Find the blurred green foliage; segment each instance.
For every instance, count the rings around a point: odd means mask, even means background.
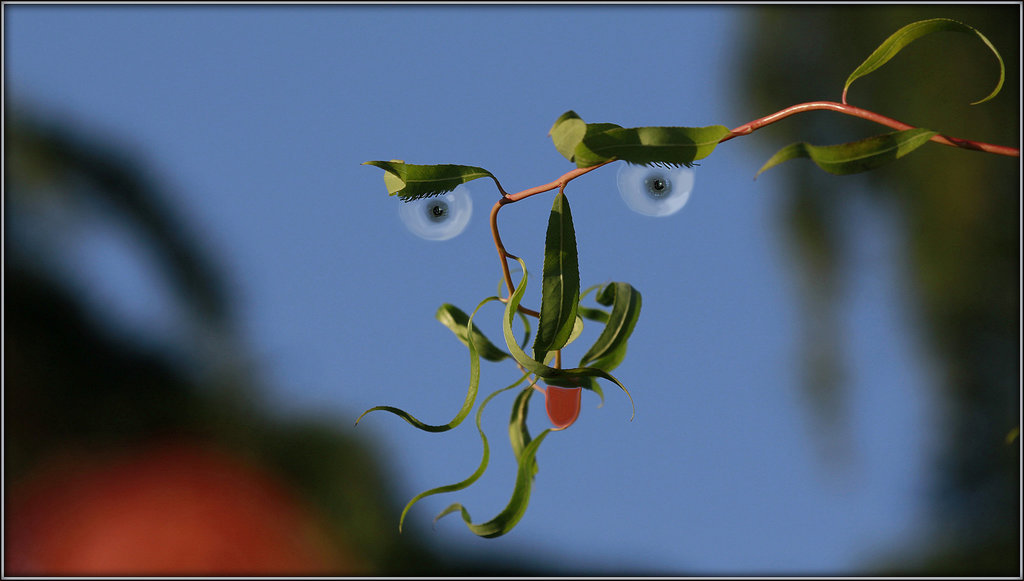
[[[466,575],[532,571],[523,559],[478,562],[454,551],[441,557],[413,533],[397,534],[398,502],[385,456],[366,439],[321,418],[283,420],[260,402],[260,379],[249,373],[222,272],[203,249],[201,236],[191,232],[158,183],[127,149],[27,109],[8,106],[5,125],[4,438],[5,493],[57,457],[142,448],[169,438],[205,442],[260,467],[282,480],[314,509],[340,553],[358,556],[362,573],[390,575]],[[97,217],[131,227],[132,243],[147,249],[188,324],[188,333],[171,341],[127,331],[85,299],[81,283],[68,270],[67,246],[47,240],[74,241],[75,223]],[[185,349],[187,343],[200,343],[205,349]]]
[[[826,440],[844,422],[844,380],[850,373],[843,363],[841,307],[852,255],[865,234],[854,219],[866,206],[895,225],[900,247],[900,293],[928,359],[932,390],[943,410],[933,423],[937,443],[930,500],[930,536],[878,560],[879,572],[932,575],[1019,575],[1019,443],[1007,446],[1004,438],[1020,421],[1020,160],[928,144],[906,158],[867,174],[838,177],[826,175],[809,163],[776,169],[785,195],[779,213],[800,275],[804,316],[805,389]],[[850,88],[848,103],[918,126],[961,138],[1019,147],[1020,123],[1019,69],[1020,23],[1019,5],[917,5],[772,6],[750,11],[739,59],[737,104],[751,119],[803,101],[840,100],[844,80],[880,42],[900,27],[917,20],[941,17],[956,19],[983,32],[1004,56],[1008,77],[1000,95],[982,105],[969,105],[988,94],[999,68],[986,46],[967,35],[938,33],[914,42],[886,65]],[[827,144],[854,140],[879,132],[877,124],[823,111],[793,117],[761,130],[752,140],[767,154],[793,141]]]

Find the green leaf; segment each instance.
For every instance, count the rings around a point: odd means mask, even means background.
[[[586,124],[575,112],[570,110],[563,114],[557,119],[549,132],[556,149],[565,157],[570,161],[574,161],[574,153],[577,146],[582,140],[587,130]]]
[[[399,525],[399,533],[401,533],[405,517],[414,504],[426,497],[437,494],[461,490],[473,484],[484,473],[489,462],[489,444],[481,425],[481,416],[486,405],[496,396],[519,385],[528,378],[528,374],[524,374],[519,380],[512,384],[496,391],[483,400],[476,414],[476,425],[483,444],[483,455],[479,467],[466,479],[457,483],[434,488],[423,492],[417,495],[408,502],[401,513]]]
[[[560,190],[555,198],[549,218],[545,242],[545,256],[543,270],[541,307],[536,338],[533,348],[536,361],[543,361],[548,352],[560,350],[567,342],[576,324],[576,313],[580,292],[580,282],[576,241],[569,203],[564,193]]]
[[[635,164],[644,165],[660,164],[692,166],[694,161],[707,157],[730,131],[727,127],[720,125],[702,127],[650,127],[628,128],[614,127],[601,131],[588,131],[577,151],[577,166],[588,167],[613,158]]]
[[[612,310],[604,329],[594,344],[581,359],[580,365],[596,367],[609,372],[620,364],[626,353],[627,341],[632,333],[640,314],[642,300],[640,292],[626,282],[613,282],[604,287],[598,294],[597,299],[599,303],[612,306]]]
[[[468,340],[469,319],[468,315],[456,306],[446,303],[437,310],[435,317],[455,334],[464,344],[469,345]],[[497,362],[511,357],[510,355],[496,346],[480,331],[474,326],[472,330],[473,339],[480,354],[486,360]]]
[[[930,33],[942,31],[951,31],[974,34],[992,51],[999,63],[1000,69],[999,79],[995,88],[988,96],[971,104],[979,104],[989,100],[996,96],[1001,89],[1005,78],[1005,69],[1003,61],[999,53],[991,42],[979,31],[970,26],[954,20],[943,18],[938,18],[914,22],[903,27],[894,33],[881,44],[848,78],[843,88],[842,102],[846,104],[846,97],[849,87],[855,80],[868,74],[879,68],[891,59],[903,48],[915,40]]]
[[[355,422],[356,426],[362,418],[373,411],[386,411],[397,415],[418,429],[430,432],[443,432],[452,429],[460,424],[470,412],[474,404],[478,389],[480,376],[480,359],[474,340],[467,343],[470,353],[470,380],[463,406],[454,418],[446,424],[438,425],[426,424],[402,409],[391,406],[377,406],[364,411]],[[472,320],[476,313],[485,304],[492,301],[501,300],[496,295],[485,299],[478,305],[467,322],[467,327],[472,328]]]
[[[614,123],[586,123],[573,111],[568,111],[558,118],[549,133],[558,151],[579,167],[589,167],[615,159],[643,165],[659,164],[691,166],[694,161],[708,156],[722,139],[730,133],[729,129],[721,125],[702,127],[654,127],[624,128]]]
[[[497,179],[488,171],[480,167],[447,164],[435,165],[423,165],[407,164],[398,160],[386,161],[368,161],[361,164],[375,166],[385,170],[385,184],[390,195],[397,195],[406,201],[435,196],[452,191],[459,185],[478,178],[489,177],[498,184]]]
[[[780,150],[767,161],[757,173],[755,177],[770,168],[795,158],[808,157],[823,170],[836,175],[845,175],[871,170],[904,156],[925,143],[938,132],[920,128],[874,136],[850,143],[826,146],[815,146],[804,142],[794,143]]]
[[[600,309],[585,307],[581,305],[578,308],[578,313],[581,317],[601,323],[607,323],[609,318],[609,313]]]
[[[538,448],[545,438],[552,430],[546,429],[526,445],[519,458],[517,475],[513,492],[509,502],[505,508],[491,520],[481,524],[473,524],[471,516],[461,504],[457,503],[450,505],[435,518],[435,522],[446,515],[459,510],[463,519],[469,529],[477,535],[486,538],[493,538],[501,536],[513,528],[521,519],[527,509],[535,472],[535,458]]]
[[[570,369],[562,369],[552,368],[529,357],[517,343],[512,330],[512,323],[525,291],[528,275],[524,261],[520,258],[516,258],[523,271],[522,278],[507,302],[503,319],[503,332],[508,350],[515,360],[527,370],[546,380],[550,385],[588,387],[592,383],[589,379],[598,377],[611,381],[624,391],[632,403],[631,395],[622,383],[609,373],[601,369],[593,367],[582,367]]]
[[[523,452],[532,439],[526,422],[529,398],[537,391],[532,386],[522,390],[515,400],[510,417],[509,432],[510,441],[517,463],[521,460]],[[538,468],[534,459],[531,476],[536,474]]]

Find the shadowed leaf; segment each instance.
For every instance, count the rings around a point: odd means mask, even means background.
[[[994,54],[999,63],[1000,71],[999,78],[996,86],[990,94],[984,98],[970,104],[975,105],[990,100],[998,94],[1002,87],[1005,77],[1005,69],[1003,61],[999,53],[990,41],[979,31],[970,26],[954,20],[943,18],[937,18],[914,22],[903,27],[894,33],[881,44],[848,78],[844,86],[841,102],[846,103],[846,97],[849,87],[855,80],[868,74],[879,68],[891,59],[906,46],[915,40],[931,33],[943,31],[953,31],[976,35]]]
[[[613,158],[640,165],[651,165],[656,164],[692,166],[694,161],[707,157],[730,131],[727,127],[720,125],[703,127],[665,127],[613,128],[603,131],[588,132],[581,145],[586,148],[587,156],[578,156],[577,163],[580,167],[586,167]]]

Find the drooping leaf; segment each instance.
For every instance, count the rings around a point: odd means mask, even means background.
[[[483,453],[481,462],[477,469],[466,479],[457,483],[434,488],[423,492],[417,495],[408,502],[401,513],[399,525],[399,533],[401,533],[405,517],[414,504],[426,497],[437,494],[461,490],[473,484],[484,473],[489,462],[489,444],[481,425],[481,417],[484,409],[493,398],[501,393],[516,387],[528,378],[528,374],[524,374],[519,380],[512,384],[496,391],[483,400],[476,414],[476,425],[482,441]]]
[[[418,429],[430,432],[444,432],[452,429],[460,424],[472,409],[478,390],[480,375],[480,357],[474,340],[467,342],[470,354],[470,380],[463,406],[452,420],[446,424],[437,425],[427,424],[416,418],[407,412],[399,408],[391,406],[376,406],[365,411],[356,419],[356,426],[364,416],[374,411],[386,411],[397,415]],[[500,300],[496,295],[484,299],[476,308],[467,322],[467,327],[473,330],[472,319],[482,306],[488,302]]]
[[[482,168],[471,166],[446,164],[428,165],[407,164],[399,160],[390,161],[368,161],[361,164],[375,166],[385,170],[385,184],[390,195],[396,195],[407,201],[440,195],[452,191],[459,185],[478,178],[489,177],[498,184],[497,179],[488,171]]]
[[[477,535],[486,538],[493,538],[501,536],[513,528],[521,519],[527,508],[532,487],[536,467],[535,458],[538,448],[545,438],[552,430],[546,429],[524,447],[519,457],[517,475],[513,492],[509,502],[505,508],[491,520],[481,524],[473,524],[470,514],[460,503],[451,504],[435,518],[435,522],[446,515],[459,510],[463,519],[469,529]]]
[[[694,161],[707,157],[730,131],[727,127],[719,125],[702,127],[650,127],[628,128],[615,127],[600,131],[587,132],[578,151],[576,162],[579,167],[588,167],[613,158],[640,165],[664,164],[692,166]]]
[[[469,324],[469,316],[456,306],[446,303],[437,310],[435,317],[439,321],[453,332],[462,342],[468,346]],[[473,338],[480,356],[487,360],[495,362],[503,360],[511,356],[493,344],[475,325],[472,330]]]
[[[755,177],[770,168],[792,159],[803,157],[809,158],[823,170],[836,175],[845,175],[871,170],[904,156],[925,143],[938,132],[922,128],[917,128],[874,136],[850,143],[825,146],[815,146],[804,142],[794,143],[780,150],[769,159],[755,175]]]
[[[563,192],[559,191],[555,198],[549,217],[545,241],[545,253],[542,284],[542,300],[536,338],[534,344],[534,360],[543,361],[548,352],[560,350],[567,342],[576,324],[576,313],[580,292],[580,283],[576,240],[569,203]]]
[[[846,97],[849,87],[855,80],[868,74],[879,68],[891,59],[902,49],[915,40],[930,33],[945,31],[953,31],[976,35],[994,54],[999,63],[1000,71],[998,82],[993,91],[986,97],[971,104],[979,104],[989,100],[996,96],[1001,89],[1005,78],[1005,69],[1003,61],[999,53],[992,43],[979,31],[968,25],[957,21],[945,18],[937,18],[914,22],[903,27],[894,33],[881,44],[847,79],[843,89],[842,102],[846,104]]]
[[[593,345],[581,359],[580,366],[590,366],[599,368],[609,372],[620,364],[626,353],[627,342],[639,317],[642,301],[640,292],[626,282],[614,282],[605,286],[597,297],[598,303],[613,307],[604,329]]]
[[[525,291],[528,275],[524,261],[520,258],[516,258],[523,272],[522,278],[507,302],[503,319],[503,332],[508,350],[515,360],[527,370],[544,379],[550,384],[564,387],[589,386],[593,383],[589,378],[601,378],[611,381],[624,391],[632,403],[631,395],[622,383],[609,373],[601,369],[593,367],[581,367],[570,369],[559,369],[550,367],[529,357],[517,343],[512,330],[512,322]],[[601,396],[603,401],[603,395],[599,390],[594,390]]]
[[[510,441],[517,463],[521,460],[523,452],[532,439],[526,422],[529,399],[536,390],[531,385],[529,388],[522,390],[515,400],[510,417],[509,432]],[[538,469],[536,462],[534,459],[531,475],[535,475]]]

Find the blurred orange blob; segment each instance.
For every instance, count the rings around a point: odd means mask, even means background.
[[[233,457],[201,445],[178,442],[118,455],[57,462],[19,484],[8,496],[5,529],[5,574],[16,576],[41,575],[140,575],[333,575],[353,573],[351,564],[327,538],[311,512],[274,477]]]

